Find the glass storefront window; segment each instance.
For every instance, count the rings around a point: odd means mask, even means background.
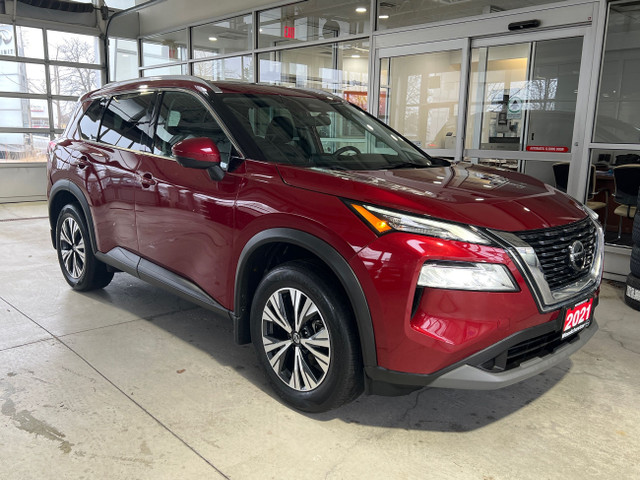
[[[218,22],[208,24],[192,28],[193,59],[195,59],[228,54],[238,52],[246,51],[252,49],[252,15],[245,15]]]
[[[50,138],[48,132],[42,134],[24,133],[4,133],[0,132],[0,163],[21,162],[46,162],[46,152]]]
[[[45,77],[45,69],[44,65],[9,61],[0,61],[0,91],[5,92],[24,93],[47,94],[47,87]]]
[[[640,2],[616,2],[610,5],[597,109],[597,115],[593,142],[604,143],[640,144],[640,44],[637,40],[640,36]]]
[[[51,84],[51,91],[52,95],[76,96],[76,97],[95,89],[101,86],[101,74],[100,70],[96,69],[52,65],[49,67]]]
[[[4,127],[13,128],[49,128],[49,113],[47,101],[46,99],[14,98],[0,97],[0,105],[2,108],[2,115],[0,115],[0,128]]]
[[[361,1],[315,0],[309,0],[293,4],[259,12],[259,20],[258,43],[259,48],[278,46],[316,40],[330,39],[347,35],[357,35],[368,34],[370,30],[370,0]]]
[[[109,51],[110,81],[116,81],[130,79],[138,77],[138,43],[134,40],[119,38],[109,38]]]
[[[385,88],[386,98],[380,98],[381,105],[386,102],[385,111],[388,107],[388,122],[391,127],[399,131],[418,146],[424,149],[454,149],[456,141],[460,79],[461,50],[450,51],[395,57],[389,60],[383,59],[384,65],[388,63],[391,74],[386,81],[381,82],[381,87]]]
[[[142,66],[148,66],[169,63],[175,63],[187,60],[188,53],[187,50],[187,30],[183,29],[178,31],[160,35],[144,38],[142,42]]]
[[[224,80],[237,80],[249,82],[253,82],[253,63],[251,54],[246,56],[230,57],[222,59],[210,60],[193,63],[193,75],[209,80],[219,81]]]
[[[365,41],[345,42],[273,52],[263,53],[258,56],[259,66],[259,82],[274,84],[319,89],[338,94],[361,107],[366,109],[367,103],[368,81],[369,43]]]
[[[53,100],[52,105],[53,109],[52,109],[54,120],[54,129],[62,129],[66,128],[70,120],[76,106],[76,102],[72,101],[58,100]]]
[[[76,34],[67,32],[55,31],[51,30],[47,32],[48,44],[48,51],[49,59],[55,61],[61,61],[78,63],[99,64],[101,63],[99,44],[100,39],[95,36]]]
[[[44,58],[44,50],[43,33],[42,29],[17,26],[16,28],[18,43],[16,52],[18,56],[42,59]]]
[[[14,26],[7,24],[0,24],[0,55],[7,56],[14,56],[44,59],[44,50],[43,33],[42,29],[17,26],[14,33]]]
[[[504,11],[541,5],[556,2],[554,0],[445,0],[424,2],[424,0],[405,0],[401,1],[391,0],[378,0],[378,9],[377,30],[383,30],[468,17],[496,13]]]
[[[188,73],[188,69],[187,65],[182,64],[180,65],[174,65],[149,69],[145,69],[142,73],[142,77],[148,77],[160,75],[184,75]]]

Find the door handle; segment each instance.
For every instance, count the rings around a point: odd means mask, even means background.
[[[153,178],[153,177],[150,173],[146,173],[142,175],[141,176],[141,180],[142,186],[143,188],[147,188],[156,184],[157,183]]]
[[[85,169],[90,163],[88,157],[85,155],[81,155],[78,159],[74,164],[74,166],[78,167],[80,169]]]

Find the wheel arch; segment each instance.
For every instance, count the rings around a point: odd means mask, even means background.
[[[52,243],[55,249],[57,246],[57,241],[55,233],[56,225],[59,214],[63,207],[70,203],[77,203],[80,207],[85,218],[92,248],[95,253],[97,250],[97,245],[92,215],[89,204],[82,190],[75,184],[66,178],[65,180],[60,180],[53,185],[50,191],[49,198],[49,220],[51,231]]]
[[[234,297],[234,332],[236,341],[241,344],[251,342],[249,320],[251,302],[257,286],[269,267],[271,252],[291,247],[294,251],[287,259],[302,258],[305,251],[323,263],[337,279],[346,295],[355,318],[364,366],[377,366],[377,360],[372,320],[368,304],[360,282],[345,258],[325,241],[305,232],[288,228],[275,228],[260,232],[248,241],[240,254],[236,271]],[[273,267],[282,262],[277,262]]]

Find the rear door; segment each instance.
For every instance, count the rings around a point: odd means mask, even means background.
[[[155,96],[153,92],[114,95],[109,101],[104,110],[96,143],[89,145],[87,154],[95,168],[95,178],[89,178],[88,188],[95,201],[97,213],[94,217],[95,225],[100,240],[99,249],[105,252],[118,246],[134,252],[138,250],[135,221],[135,190],[137,186],[137,167],[140,153],[149,149],[150,140],[149,131]]]

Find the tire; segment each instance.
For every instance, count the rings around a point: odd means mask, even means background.
[[[258,286],[251,308],[251,330],[252,340],[259,360],[276,393],[289,405],[302,411],[314,413],[330,410],[354,400],[363,391],[363,370],[359,343],[352,313],[343,294],[335,289],[321,274],[323,270],[316,264],[304,261],[292,261],[279,266],[267,273]],[[302,317],[298,326],[295,311]]]
[[[632,308],[636,310],[640,311],[640,278],[632,274],[629,274],[626,281],[625,294],[625,303]]]
[[[637,277],[640,277],[640,246],[636,245],[632,246],[632,251],[630,261],[630,267],[631,273]]]
[[[56,226],[56,240],[58,261],[64,277],[67,282],[75,291],[88,291],[102,288],[108,285],[112,279],[114,274],[108,270],[106,265],[95,258],[89,239],[88,231],[84,217],[77,205],[68,203],[60,212]]]
[[[632,234],[632,238],[634,245],[639,246],[640,248],[640,205],[634,217]]]

